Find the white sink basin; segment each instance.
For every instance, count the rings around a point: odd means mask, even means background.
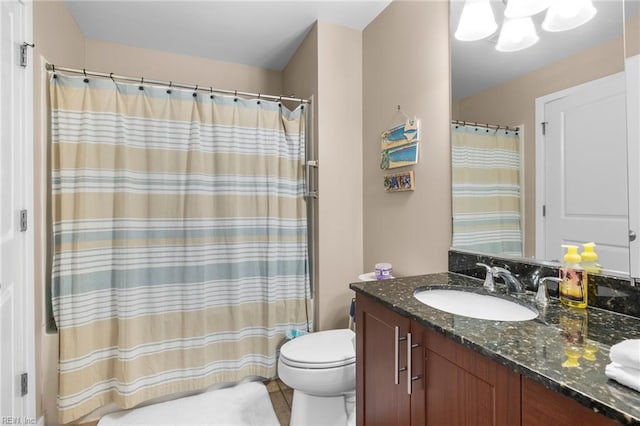
[[[514,301],[510,301],[503,298],[485,294],[481,294],[462,290],[452,289],[428,289],[414,292],[414,297],[421,302],[434,308],[457,315],[479,319],[501,321],[525,321],[534,319],[538,316],[538,312],[532,308],[524,306]]]

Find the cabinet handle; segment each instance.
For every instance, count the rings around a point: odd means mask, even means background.
[[[394,342],[395,340],[394,362],[394,382],[397,386],[399,383],[399,326],[395,326],[395,337]]]
[[[421,344],[412,344],[412,336],[410,332],[407,335],[407,369],[406,367],[407,373],[407,391],[408,395],[412,395],[412,382],[418,380],[423,376],[420,375],[412,376],[412,349],[421,346]]]
[[[397,386],[399,383],[399,378],[400,372],[407,370],[407,367],[399,368],[399,356],[400,358],[399,350],[400,352],[399,342],[407,340],[407,337],[400,337],[400,333],[399,326],[395,326],[395,342],[394,365],[394,382]]]
[[[411,351],[412,347],[412,336],[410,332],[407,335],[407,392],[409,396],[412,392],[412,382],[411,378],[412,364],[412,355]]]

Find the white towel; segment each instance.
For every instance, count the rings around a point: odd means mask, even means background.
[[[605,367],[605,372],[606,376],[624,385],[637,391],[640,391],[640,369],[636,368],[626,367],[616,363],[612,362]]]
[[[626,367],[630,367],[636,369],[640,369],[640,339],[632,339],[623,341],[612,346],[610,350],[609,356],[612,362]]]

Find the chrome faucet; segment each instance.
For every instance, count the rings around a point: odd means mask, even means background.
[[[486,269],[486,273],[485,280],[483,286],[487,290],[492,292],[495,291],[495,286],[493,274],[492,269],[490,266],[483,263],[476,263],[477,266],[481,266],[485,268]]]
[[[549,301],[549,297],[547,285],[547,281],[556,282],[559,286],[562,281],[562,279],[556,277],[548,276],[549,277],[544,277],[540,279],[537,293],[535,297],[535,300],[538,305],[544,307],[548,305]]]
[[[511,272],[504,268],[494,266],[491,268],[491,272],[494,277],[500,277],[504,282],[506,286],[507,290],[507,294],[525,294],[525,287]]]

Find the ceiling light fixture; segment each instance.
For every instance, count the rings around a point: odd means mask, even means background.
[[[510,18],[517,18],[530,17],[543,11],[549,7],[551,3],[551,0],[508,0],[504,14],[505,17]]]
[[[597,11],[593,4],[592,0],[502,0],[506,5],[503,22],[496,47],[499,52],[513,52],[527,48],[538,42],[539,38],[535,26],[531,17],[543,11],[547,10],[542,26],[545,31],[554,32],[571,30],[588,22],[596,15]],[[490,0],[465,0],[457,29],[454,35],[456,39],[463,41],[477,41],[488,37],[496,31],[497,27]]]
[[[457,30],[454,35],[456,39],[463,41],[476,41],[488,37],[496,31],[497,25],[489,0],[466,0],[462,11]]]
[[[541,27],[546,31],[555,32],[570,30],[584,24],[590,20],[596,15],[597,11],[591,0],[554,0],[548,10]]]
[[[533,21],[530,17],[526,17],[522,18],[505,18],[498,40],[496,47],[496,50],[503,52],[513,52],[528,48],[536,43],[539,39]]]

